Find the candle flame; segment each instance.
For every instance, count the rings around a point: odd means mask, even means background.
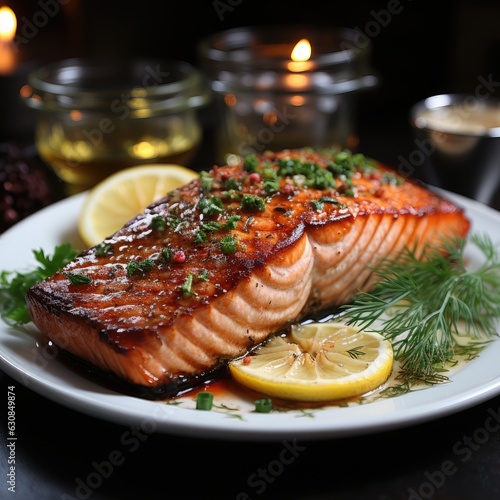
[[[4,7],[0,7],[0,41],[8,42],[12,41],[15,35],[17,27],[17,19],[13,10],[6,6],[2,6]]]
[[[301,39],[295,46],[291,53],[291,57],[292,61],[301,62],[308,61],[311,56],[311,47],[310,42],[306,39]]]

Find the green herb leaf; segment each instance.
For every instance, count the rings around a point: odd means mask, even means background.
[[[219,197],[214,196],[212,197],[204,197],[200,199],[197,206],[198,210],[205,215],[212,216],[221,213],[224,209],[224,205],[222,201]]]
[[[205,282],[209,280],[209,274],[207,270],[205,269],[201,270],[203,271],[196,277],[201,281],[205,281]]]
[[[205,230],[210,232],[214,232],[218,230],[222,227],[222,225],[214,221],[210,221],[206,223],[204,223],[200,226]]]
[[[189,273],[186,278],[183,284],[180,288],[184,296],[188,296],[195,295],[195,293],[191,290],[193,281],[193,277],[194,277],[192,273]]]
[[[241,216],[239,215],[231,215],[227,220],[223,227],[228,230],[233,230],[237,227],[237,223],[241,218]]]
[[[203,191],[207,191],[207,192],[212,190],[215,180],[209,173],[205,171],[201,171],[200,174],[200,180],[201,186]]]
[[[256,195],[248,194],[244,194],[242,198],[241,204],[241,208],[245,210],[254,211],[265,211],[265,203],[264,199]]]
[[[64,243],[55,247],[52,256],[48,255],[42,250],[33,250],[33,254],[36,260],[40,265],[28,272],[11,271],[2,271],[0,274],[0,315],[5,322],[15,325],[22,325],[30,322],[31,320],[26,306],[25,297],[27,290],[37,283],[53,275],[76,257],[79,252],[68,243]]]
[[[151,223],[151,227],[154,231],[158,232],[162,232],[165,230],[167,223],[164,217],[160,216],[161,215],[157,215],[152,218]]]
[[[229,254],[234,253],[237,249],[237,244],[235,238],[229,235],[221,239],[220,243],[220,247],[223,253]]]
[[[154,260],[148,258],[141,261],[137,261],[133,260],[128,263],[127,268],[127,275],[130,276],[137,274],[144,276],[148,272],[154,268],[155,264]]]
[[[74,273],[64,273],[64,274],[68,279],[72,285],[77,285],[75,286],[81,285],[88,284],[92,282],[92,278],[88,276],[82,274]]]
[[[199,230],[196,234],[193,240],[193,243],[196,244],[203,243],[207,241],[208,241],[208,237],[205,231],[201,230]]]
[[[257,156],[252,154],[245,157],[243,166],[245,170],[251,173],[256,172],[257,172],[259,164],[259,162]]]
[[[114,250],[114,246],[112,244],[103,242],[103,243],[98,244],[95,248],[95,256],[99,257],[113,254]]]
[[[166,247],[164,247],[161,251],[161,255],[163,259],[165,262],[169,262],[170,261],[172,256],[171,253],[170,249]]]

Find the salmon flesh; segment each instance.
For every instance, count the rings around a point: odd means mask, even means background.
[[[356,153],[302,149],[251,155],[235,166],[216,166],[188,184],[170,192],[100,244],[81,253],[61,271],[28,290],[27,303],[33,322],[48,339],[86,364],[112,376],[143,397],[170,397],[195,387],[219,374],[230,360],[243,355],[277,332],[319,310],[348,303],[356,292],[369,290],[375,282],[372,270],[383,259],[396,259],[404,247],[415,248],[418,256],[425,244],[437,244],[445,237],[464,237],[469,230],[469,221],[460,207],[412,180],[401,177],[394,170]]]

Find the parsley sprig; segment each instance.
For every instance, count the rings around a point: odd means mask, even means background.
[[[36,268],[26,272],[12,271],[2,271],[0,274],[0,316],[5,322],[15,325],[23,325],[31,321],[27,308],[25,298],[26,293],[29,288],[39,282],[51,276],[58,271],[73,259],[79,252],[68,243],[64,243],[55,247],[55,249],[52,255],[45,254],[44,249],[33,250],[34,257],[38,264]]]
[[[405,249],[399,261],[384,262],[374,270],[379,280],[372,292],[363,292],[356,295],[352,303],[344,306],[348,323],[376,331],[392,341],[396,359],[401,361],[401,377],[406,381],[421,381],[432,384],[447,378],[441,374],[446,367],[463,348],[460,344],[460,339],[467,336],[474,340],[469,348],[474,349],[479,341],[486,342],[498,335],[498,320],[500,316],[500,255],[488,236],[471,235],[470,240],[482,253],[484,262],[474,270],[467,269],[463,252],[467,239],[456,239],[443,242],[441,248],[426,247],[423,258],[418,258],[414,250]]]

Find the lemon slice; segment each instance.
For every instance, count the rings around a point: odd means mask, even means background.
[[[266,395],[288,400],[307,402],[322,402],[348,398],[363,394],[377,388],[387,380],[391,373],[393,365],[393,351],[391,343],[379,334],[360,330],[339,322],[327,322],[293,326],[288,336],[276,336],[248,355],[230,362],[229,367],[230,372],[236,381],[245,386]]]
[[[169,191],[181,186],[198,177],[198,173],[181,165],[171,164],[152,164],[126,168],[115,173],[103,180],[90,190],[84,202],[78,221],[78,229],[80,236],[88,246],[93,246],[99,243],[122,227],[124,223],[143,212],[148,205],[164,196]]]

